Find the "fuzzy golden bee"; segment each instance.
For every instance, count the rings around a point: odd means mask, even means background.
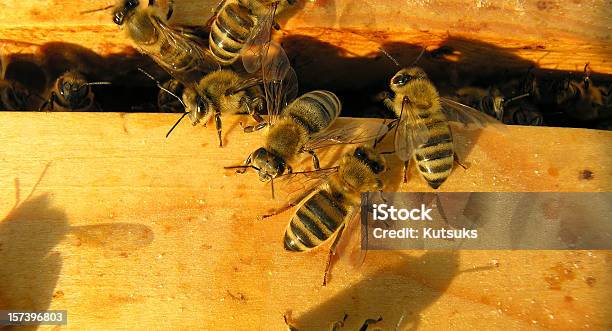
[[[299,178],[308,180],[309,186],[301,190],[293,190],[298,195],[289,198],[289,204],[263,217],[264,218],[276,215],[292,207],[297,206],[286,228],[283,241],[285,250],[293,252],[305,252],[318,247],[333,237],[324,277],[323,286],[327,281],[327,277],[331,267],[331,257],[339,252],[339,247],[349,247],[349,244],[340,245],[340,239],[345,238],[347,244],[355,234],[356,223],[362,192],[382,191],[384,187],[382,176],[387,169],[384,157],[372,148],[366,145],[359,145],[342,156],[338,165],[334,167],[310,171],[298,172],[284,175],[282,184],[291,188],[292,184],[287,183]],[[382,132],[386,132],[386,125],[378,125]]]
[[[113,19],[114,23],[125,29],[127,35],[141,51],[149,56],[172,76],[187,85],[196,83],[206,74],[212,71],[220,69],[220,65],[213,58],[203,47],[200,39],[186,30],[171,27],[166,24],[172,13],[172,2],[169,7],[168,12],[164,15],[161,7],[155,5],[155,2],[149,2],[148,6],[144,7],[139,0],[119,0],[113,10]]]
[[[397,120],[392,124],[396,128],[395,137],[395,153],[404,163],[404,182],[407,182],[407,172],[411,159],[415,159],[418,171],[431,188],[436,189],[450,176],[454,161],[460,164],[455,151],[454,142],[449,122],[453,121],[468,124],[475,124],[477,128],[492,124],[502,124],[493,118],[480,112],[473,108],[440,96],[436,88],[423,69],[414,66],[400,69],[390,80],[390,88],[393,92],[393,96],[387,93],[383,95],[383,100],[386,106],[396,114]]]
[[[270,39],[271,29],[279,27],[274,21],[277,11],[288,5],[295,3],[295,0],[227,0],[222,3],[213,18],[209,36],[209,49],[218,62],[224,65],[229,65],[235,62],[242,54],[245,58],[244,63],[248,72],[255,72],[260,66],[259,61],[261,57],[261,46],[266,44]]]
[[[219,146],[223,146],[222,137],[222,122],[221,118],[222,114],[235,114],[240,113],[252,115],[257,122],[264,121],[258,113],[263,109],[264,103],[262,93],[257,85],[261,84],[261,80],[257,77],[245,78],[230,70],[218,70],[210,73],[203,77],[195,87],[185,86],[180,97],[185,108],[185,112],[168,133],[168,136],[182,119],[186,115],[194,126],[200,123],[206,125],[213,117],[218,134]]]
[[[60,112],[69,111],[77,111],[81,112],[88,111],[99,111],[100,107],[94,102],[94,94],[90,86],[97,85],[108,85],[112,83],[108,82],[88,82],[83,74],[76,71],[68,71],[59,77],[56,81],[50,93],[49,99],[42,104],[39,111],[56,111]]]

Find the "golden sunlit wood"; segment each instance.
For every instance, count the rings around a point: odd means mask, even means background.
[[[223,118],[225,148],[218,147],[214,128],[193,127],[184,121],[167,140],[164,134],[177,118],[176,114],[69,113],[28,113],[0,112],[0,296],[0,309],[67,309],[69,324],[61,329],[187,329],[284,330],[283,313],[301,330],[327,330],[347,312],[346,330],[356,330],[365,319],[384,317],[379,327],[392,330],[402,315],[402,326],[417,326],[426,329],[522,329],[536,327],[555,329],[609,328],[610,252],[606,251],[446,251],[369,252],[360,273],[335,267],[329,286],[321,287],[327,249],[323,248],[302,255],[283,252],[282,237],[290,212],[260,222],[255,218],[273,206],[269,186],[259,182],[253,173],[238,175],[222,168],[240,162],[262,142],[260,133],[242,134],[238,123],[249,118],[229,115]],[[456,168],[441,190],[448,191],[611,191],[610,157],[606,150],[612,143],[611,132],[579,129],[511,127],[505,132],[456,133],[477,143],[464,157],[469,169]],[[408,184],[400,184],[399,162],[390,155],[390,171],[386,177],[388,190],[429,190],[413,169]],[[322,156],[322,165],[333,163],[334,150]],[[20,200],[13,210],[17,191]],[[367,121],[343,118],[338,121]]]

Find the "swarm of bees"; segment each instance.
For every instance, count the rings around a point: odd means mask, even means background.
[[[262,218],[275,216],[295,206],[283,236],[284,250],[303,253],[332,240],[323,283],[327,282],[333,258],[355,230],[361,192],[384,190],[383,177],[388,171],[387,154],[393,154],[404,163],[403,182],[408,182],[408,169],[413,161],[419,174],[431,188],[438,189],[452,174],[454,163],[464,167],[459,159],[451,126],[453,122],[472,128],[494,127],[501,128],[504,124],[543,125],[543,117],[536,106],[549,105],[564,109],[569,116],[586,121],[604,116],[612,106],[611,89],[597,86],[591,81],[589,65],[585,66],[583,80],[542,81],[529,73],[515,95],[505,96],[496,88],[467,87],[458,90],[452,98],[442,97],[423,69],[414,65],[402,66],[390,55],[383,51],[400,69],[389,80],[389,91],[380,94],[380,102],[394,114],[394,121],[333,126],[343,110],[340,98],[329,90],[316,90],[298,95],[298,77],[282,47],[272,39],[273,31],[281,28],[275,21],[276,13],[294,4],[295,0],[227,0],[221,2],[208,24],[208,36],[191,28],[172,26],[168,22],[173,13],[173,1],[169,1],[165,10],[154,1],[120,0],[112,7],[112,20],[143,54],[147,55],[173,78],[162,84],[153,76],[141,69],[158,87],[158,107],[164,111],[183,113],[169,131],[168,136],[186,116],[193,125],[205,125],[213,121],[217,132],[219,147],[223,147],[222,117],[226,114],[249,114],[255,123],[242,126],[246,134],[266,129],[262,146],[249,154],[241,165],[227,165],[241,175],[252,169],[262,182],[269,182],[275,198],[274,181],[286,192],[287,205]],[[43,111],[100,111],[91,87],[112,82],[89,82],[83,73],[71,69],[56,79],[39,109]],[[6,110],[25,110],[31,94],[22,84],[5,79],[5,66],[3,62],[0,84],[0,108]],[[338,145],[352,145],[334,166],[321,167],[318,152]],[[379,142],[389,136],[393,137],[393,151],[380,151]],[[299,169],[295,166],[304,156],[312,158],[312,170]],[[302,189],[290,191],[296,186]]]

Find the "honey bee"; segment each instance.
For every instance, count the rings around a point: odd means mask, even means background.
[[[456,94],[459,98],[462,104],[469,105],[482,112],[490,116],[495,118],[499,121],[503,120],[506,107],[514,101],[530,96],[528,92],[508,99],[506,99],[497,88],[485,89],[474,87],[465,87],[457,90]]]
[[[245,67],[250,74],[257,71],[260,66],[261,54],[261,47],[269,41],[272,27],[279,29],[278,24],[273,21],[279,6],[295,4],[296,0],[228,0],[221,3],[213,18],[209,36],[209,48],[216,60],[223,65],[232,65],[242,54]]]
[[[495,119],[482,113],[475,109],[449,99],[440,97],[436,88],[423,69],[414,66],[400,69],[390,80],[390,88],[394,94],[393,98],[388,94],[383,97],[384,104],[397,115],[397,119],[393,124],[396,130],[395,135],[395,153],[404,163],[404,182],[407,182],[407,171],[411,158],[415,159],[419,173],[433,189],[437,189],[450,175],[454,161],[465,168],[459,161],[455,152],[451,130],[449,122],[453,121],[468,124],[474,124],[478,127],[482,127],[488,124],[499,124]]]
[[[355,125],[328,130],[341,112],[341,103],[335,94],[329,91],[318,90],[307,93],[292,101],[297,92],[297,79],[294,71],[289,64],[287,57],[280,45],[272,41],[268,44],[261,68],[268,115],[267,121],[259,121],[255,126],[248,126],[244,128],[244,132],[253,132],[267,127],[268,131],[264,145],[249,155],[242,165],[238,166],[224,167],[228,169],[237,168],[239,173],[243,173],[249,168],[254,169],[262,182],[271,182],[274,197],[273,179],[287,172],[292,173],[293,169],[290,164],[305,152],[311,155],[314,168],[319,169],[319,160],[315,150],[339,144],[358,144],[385,133],[378,124],[366,125]]]
[[[334,239],[331,245],[323,282],[326,285],[332,257],[336,252],[344,232],[351,233],[357,225],[358,213],[362,192],[383,191],[384,185],[381,175],[387,170],[385,160],[383,156],[367,145],[359,145],[343,155],[338,165],[334,167],[285,175],[283,179],[291,181],[297,178],[305,178],[312,183],[308,189],[298,192],[297,198],[290,198],[289,204],[261,218],[265,218],[276,215],[296,205],[298,207],[291,217],[285,232],[283,241],[285,250],[292,252],[303,252],[311,250],[321,245],[335,235]]]
[[[610,109],[612,105],[611,90],[603,87],[597,86],[591,81],[591,72],[589,62],[584,66],[583,80],[578,80],[572,79],[569,75],[561,79],[549,79],[539,78],[538,80],[530,69],[522,85],[524,91],[531,94],[535,103],[551,107],[557,111],[561,111],[571,118],[581,121],[590,121],[611,115],[605,111]]]
[[[262,80],[258,77],[244,78],[230,70],[220,70],[212,72],[203,77],[195,87],[185,86],[181,90],[176,89],[177,85],[163,86],[147,73],[140,69],[138,69],[156,82],[161,91],[173,97],[184,108],[184,113],[171,128],[165,137],[167,137],[187,114],[193,126],[201,123],[205,126],[213,117],[218,134],[219,146],[223,147],[222,134],[222,125],[221,114],[243,113],[251,115],[258,123],[263,121],[259,113],[263,107],[264,101],[258,86]]]
[[[24,86],[18,82],[14,81],[1,79],[0,82],[0,109],[8,111],[22,111],[27,110],[28,105],[28,101],[31,95],[28,89]]]
[[[128,36],[142,52],[148,55],[171,75],[186,85],[195,85],[203,76],[209,72],[220,69],[219,65],[210,54],[203,49],[199,38],[183,29],[175,29],[166,24],[172,13],[172,2],[170,2],[167,14],[163,15],[161,7],[154,5],[154,1],[150,1],[148,6],[142,7],[139,0],[119,0],[113,10],[113,20],[115,24],[124,28]]]
[[[19,82],[5,79],[7,60],[2,53],[0,55],[0,110],[11,111],[22,111],[27,110],[29,97],[33,96],[28,89]]]
[[[110,82],[87,82],[86,78],[80,73],[76,71],[68,71],[58,78],[55,82],[54,86],[51,91],[49,99],[42,104],[39,111],[100,111],[99,107],[94,100],[94,95],[91,88],[92,85],[110,85]]]

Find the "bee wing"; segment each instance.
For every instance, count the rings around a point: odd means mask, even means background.
[[[256,72],[262,68],[262,58],[266,52],[271,38],[271,32],[277,6],[277,3],[271,4],[267,13],[258,19],[257,25],[252,30],[241,50],[241,55],[243,64],[248,73],[252,73]]]
[[[196,66],[201,74],[205,74],[213,71],[220,70],[220,65],[214,59],[210,52],[193,40],[193,36],[182,34],[180,30],[177,30],[167,25],[159,19],[155,19],[159,33],[163,35],[161,38],[165,38],[168,44],[165,49],[159,52],[147,52],[146,49],[141,49],[146,53],[157,63],[171,75],[180,81],[187,85],[193,85],[196,83],[189,75],[193,74],[192,72],[184,73],[178,70],[179,63],[169,63],[160,57],[160,52],[165,51],[177,51],[190,54],[197,62]]]
[[[305,192],[310,192],[315,188],[328,181],[329,177],[330,177],[339,171],[337,166],[335,167],[327,168],[309,171],[296,172],[278,177],[275,181],[282,191],[286,194],[286,198],[282,200],[291,201],[295,201]]]
[[[283,108],[296,97],[298,89],[297,75],[291,66],[288,57],[280,45],[274,41],[270,41],[266,49],[261,70],[264,84],[264,89],[268,113],[268,121],[272,125],[278,117]]]
[[[416,147],[426,143],[429,139],[430,135],[428,127],[423,122],[415,113],[411,108],[408,98],[403,98],[402,107],[400,114],[399,122],[396,128],[394,143],[396,155],[403,161],[407,161],[411,158]]]
[[[473,108],[450,99],[442,97],[439,98],[442,105],[442,110],[447,118],[448,121],[462,123],[466,129],[478,129],[487,126],[492,126],[498,129],[502,129],[505,128],[503,124],[494,118]]]
[[[334,253],[330,261],[330,275],[334,265],[338,264],[341,266],[345,266],[353,270],[361,267],[365,261],[367,251],[362,249],[361,244],[362,237],[361,233],[360,214],[360,206],[353,206],[349,212],[345,219],[345,227],[336,245]]]
[[[364,123],[362,124],[347,124],[338,128],[330,130],[326,130],[321,133],[311,137],[304,147],[304,150],[314,150],[328,147],[336,145],[352,144],[356,144],[373,141],[385,135],[388,131],[388,126],[382,123]]]

